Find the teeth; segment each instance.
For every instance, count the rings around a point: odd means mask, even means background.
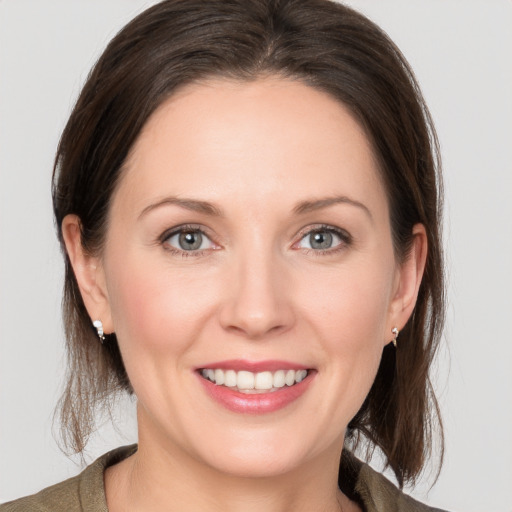
[[[214,378],[210,378],[210,373],[208,373],[208,377],[210,380],[215,382],[220,385],[224,384],[224,373],[222,370],[218,369],[214,371],[212,370],[208,370],[208,372],[212,372],[214,376]]]
[[[279,388],[284,387],[285,383],[286,383],[285,378],[285,371],[283,370],[279,370],[274,373],[273,379],[273,383],[274,387]]]
[[[236,387],[237,383],[237,373],[233,370],[227,370],[224,374],[224,385],[228,387]]]
[[[285,380],[285,384],[288,386],[292,386],[295,382],[295,376],[296,372],[293,370],[288,370],[286,373]]]
[[[255,385],[255,374],[247,371],[239,371],[237,374],[236,384],[239,390],[247,390],[254,389]]]
[[[279,370],[274,372],[266,371],[255,373],[247,371],[240,371],[217,369],[203,369],[201,373],[203,377],[218,385],[235,388],[243,392],[251,392],[251,390],[266,391],[274,391],[285,386],[291,386],[304,380],[308,374],[307,370]]]
[[[273,376],[270,371],[261,372],[256,374],[255,379],[255,383],[254,388],[259,390],[270,389],[273,387]]]
[[[307,371],[305,370],[300,370],[296,372],[295,381],[296,383],[300,383],[307,375]]]

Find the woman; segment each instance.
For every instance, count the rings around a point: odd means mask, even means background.
[[[439,182],[435,132],[411,71],[398,50],[376,26],[347,7],[325,1],[170,1],[149,8],[114,38],[91,73],[65,129],[57,153],[54,180],[54,210],[66,258],[64,313],[70,354],[69,383],[61,405],[70,446],[80,452],[93,426],[94,407],[120,389],[136,395],[139,445],[110,451],[76,478],[0,508],[4,510],[259,510],[432,510],[411,500],[349,452],[364,439],[381,449],[399,484],[414,482],[428,456],[437,409],[427,376],[443,324],[443,284],[439,229],[440,213]]]

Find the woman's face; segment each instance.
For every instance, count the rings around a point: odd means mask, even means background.
[[[384,345],[392,339],[391,329],[404,323],[402,269],[395,261],[391,239],[387,198],[367,136],[345,107],[331,97],[297,81],[269,78],[245,84],[220,80],[186,87],[168,100],[152,115],[132,150],[111,205],[106,243],[99,265],[98,284],[106,300],[102,316],[106,332],[116,331],[126,368],[138,400],[140,443],[165,449],[180,460],[197,462],[227,473],[249,476],[280,474],[315,462],[338,461],[347,424],[363,403],[376,374]]]

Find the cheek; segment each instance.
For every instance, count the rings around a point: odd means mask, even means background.
[[[350,270],[331,273],[322,290],[315,287],[315,292],[307,294],[305,288],[301,294],[309,299],[304,301],[303,314],[307,319],[312,335],[321,340],[321,349],[324,355],[322,369],[329,380],[329,387],[337,399],[328,405],[329,409],[328,414],[339,418],[338,424],[346,424],[359,410],[371,387],[380,363],[383,347],[387,340],[387,331],[393,276],[393,264],[388,272],[381,264],[376,263],[371,265],[351,266]]]
[[[325,332],[329,340],[340,340],[338,347],[360,349],[367,345],[382,344],[388,318],[393,280],[393,265],[384,265],[376,263],[372,264],[353,265],[335,272],[327,272],[323,278],[319,275],[313,276],[300,292],[303,299],[303,313],[314,323]],[[323,282],[325,286],[317,286]]]
[[[191,344],[201,328],[201,320],[211,311],[214,304],[215,294],[204,286],[204,278],[189,272],[181,272],[175,269],[171,272],[163,266],[146,262],[127,262],[122,268],[110,270],[109,297],[115,329],[122,348],[125,352],[144,348],[159,352],[168,351],[171,346],[173,352],[183,351]]]

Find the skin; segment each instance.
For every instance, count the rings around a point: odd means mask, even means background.
[[[66,244],[89,315],[102,320],[106,333],[116,332],[127,371],[138,399],[139,452],[106,471],[105,484],[109,510],[269,511],[358,510],[337,488],[338,463],[347,424],[365,400],[377,371],[384,345],[392,341],[392,327],[402,328],[413,310],[427,254],[424,226],[415,226],[413,248],[403,264],[397,264],[392,246],[388,201],[368,138],[348,110],[331,96],[296,81],[267,77],[247,84],[221,80],[188,86],[167,100],[151,117],[131,151],[111,205],[105,248],[101,255],[85,255],[80,244],[79,219],[69,215],[62,223]],[[231,412],[205,394],[195,369],[210,362],[230,359],[293,361],[316,370],[309,387],[300,398],[276,412],[254,415]],[[173,237],[165,239],[164,232],[184,224],[204,231],[203,250],[185,252]],[[340,232],[326,251],[311,248],[309,233],[325,226]],[[191,203],[175,204],[175,198],[208,202],[218,213],[190,209]],[[344,201],[313,203],[335,197]],[[307,201],[311,208],[296,210]]]

